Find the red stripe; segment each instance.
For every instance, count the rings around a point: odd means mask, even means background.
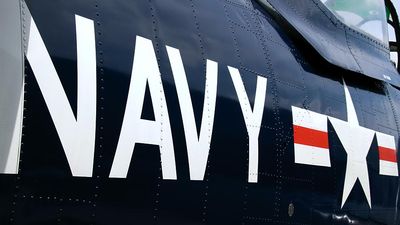
[[[328,133],[326,132],[308,128],[300,126],[294,125],[293,124],[294,134],[294,142],[298,144],[308,145],[311,146],[328,149],[329,148],[328,137]]]
[[[379,156],[380,160],[383,160],[393,162],[397,162],[396,150],[395,149],[387,148],[379,146],[378,145],[379,152]]]

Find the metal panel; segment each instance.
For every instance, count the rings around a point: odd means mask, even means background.
[[[389,53],[389,49],[382,44],[363,34],[345,25],[332,14],[320,1],[314,0],[301,0],[297,1],[283,0],[267,0],[268,4],[263,0],[257,1],[268,9],[272,9],[279,13],[280,17],[292,26],[298,34],[302,36],[325,60],[332,64],[351,71],[393,84],[398,87],[400,86],[400,77],[390,60]]]
[[[22,103],[23,97],[20,95],[23,94],[23,61],[20,6],[19,1],[0,0],[0,33],[3,35],[0,35],[0,173],[17,173],[18,160],[21,131]]]

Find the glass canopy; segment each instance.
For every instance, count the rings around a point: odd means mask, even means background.
[[[387,23],[386,10],[384,0],[321,0],[321,2],[325,4],[342,22],[349,26],[365,33],[377,39],[383,43],[383,44],[388,45],[388,36]]]

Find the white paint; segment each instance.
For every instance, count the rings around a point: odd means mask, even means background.
[[[328,117],[334,128],[347,154],[347,159],[345,180],[344,184],[341,207],[343,207],[347,199],[357,180],[358,179],[361,185],[369,205],[371,209],[370,185],[369,180],[368,167],[366,158],[372,143],[375,133],[375,131],[359,126],[358,120],[352,99],[346,84],[343,79],[343,81],[346,99],[347,114],[348,122],[337,119],[336,118]]]
[[[77,59],[78,69],[77,117],[76,120],[73,112],[54,66],[40,34],[33,19],[31,23],[29,43],[27,53],[27,57],[31,66],[55,126],[68,161],[73,176],[92,177],[95,142],[96,118],[96,58],[95,41],[94,24],[92,20],[76,16]]]
[[[331,167],[330,156],[329,149],[295,143],[294,146],[295,159],[295,163],[302,164],[327,167]],[[327,116],[322,114],[317,113],[312,111],[292,106],[293,125],[307,128],[324,132],[327,132]]]
[[[359,124],[356,112],[351,96],[348,88],[343,78],[343,82],[345,94],[346,103],[347,115],[347,122],[351,124],[358,125],[360,125]]]
[[[327,116],[322,114],[317,113],[312,111],[292,106],[293,125],[304,127],[311,129],[320,131],[327,132]]]
[[[126,178],[134,149],[136,143],[158,145],[160,149],[161,162],[163,179],[177,179],[173,142],[167,106],[157,61],[152,42],[144,37],[136,36],[136,42],[131,79],[125,113],[119,140],[111,170],[110,177],[115,178]],[[145,95],[146,85],[148,83],[155,119],[154,121],[146,120],[141,118]]]
[[[393,176],[398,176],[398,163],[396,162],[387,161],[383,160],[379,160],[379,173],[380,175]],[[395,140],[394,136],[393,136],[378,132],[376,132],[376,134],[378,146],[396,150],[396,154],[397,152],[396,147]]]
[[[312,165],[317,166],[327,167],[331,167],[330,156],[329,149],[311,146],[300,144],[295,143],[294,145],[295,159],[295,163],[300,164]]]
[[[380,175],[393,176],[398,176],[398,164],[394,162],[382,160],[379,160],[379,173]]]
[[[395,149],[396,150],[395,140],[393,136],[378,132],[376,132],[377,141],[378,145],[379,146],[391,149]]]
[[[370,185],[369,180],[368,167],[367,163],[366,158],[370,149],[375,132],[369,129],[355,125],[350,124],[344,121],[329,117],[329,119],[333,126],[347,154],[346,172],[341,207],[343,207],[347,199],[357,180],[357,178],[360,182],[369,205],[371,207]]]
[[[185,71],[179,50],[171,47],[167,46],[167,50],[170,61],[178,97],[183,123],[186,141],[190,174],[190,180],[203,180],[206,169],[210,146],[213,128],[217,93],[218,69],[218,63],[207,59],[206,80],[202,119],[199,136],[197,132],[192,101],[191,98]]]
[[[257,183],[258,179],[258,154],[259,156],[258,147],[258,139],[261,125],[265,102],[267,86],[267,79],[261,76],[257,76],[257,83],[256,92],[253,110],[252,109],[240,74],[238,69],[228,66],[229,71],[234,84],[235,89],[237,93],[242,112],[244,117],[249,138],[249,159],[248,182],[251,183]]]
[[[383,73],[383,78],[390,81],[392,80],[391,77],[384,74]],[[396,59],[394,60],[397,60],[397,56]]]
[[[20,96],[20,100],[16,117],[12,139],[8,156],[4,170],[2,173],[9,174],[18,174],[19,166],[19,160],[21,143],[22,133],[23,116],[24,100],[24,85],[22,85]]]

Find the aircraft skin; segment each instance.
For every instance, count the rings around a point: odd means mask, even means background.
[[[332,49],[317,49],[285,16],[277,17],[256,0],[116,0],[110,1],[88,0],[41,0],[18,2],[17,8],[21,22],[20,33],[24,84],[18,89],[24,95],[13,94],[12,129],[0,128],[0,132],[11,137],[6,148],[1,148],[0,173],[0,224],[279,224],[296,225],[319,224],[400,224],[399,181],[397,160],[400,123],[400,93],[396,75],[388,73],[381,79],[375,79],[374,60],[363,64],[363,60],[371,55],[388,62],[388,49],[379,50],[385,57],[361,47],[353,55],[365,55],[359,62],[360,69],[354,72],[350,62],[342,68],[343,58],[332,61],[321,52],[326,51],[333,55]],[[6,100],[0,99],[0,115],[4,119],[11,105],[1,105]],[[359,41],[383,49],[378,43],[354,34]],[[270,4],[280,13],[278,2],[270,0]],[[380,64],[383,71],[394,71],[386,64]],[[13,90],[3,83],[3,90]]]

